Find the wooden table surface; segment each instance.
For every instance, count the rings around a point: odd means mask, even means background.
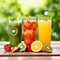
[[[48,58],[48,60],[60,60],[60,41],[53,41],[52,40],[51,45],[53,48],[53,52],[51,53],[47,53],[41,52],[37,53],[31,52],[14,52],[16,53],[6,52],[4,50],[4,45],[10,43],[8,42],[0,42],[0,57],[13,57],[11,58],[16,57],[25,57],[25,58],[26,60],[29,59],[30,58],[31,58],[34,60],[35,59],[39,60],[39,59],[43,60]],[[26,59],[26,57],[28,58]],[[34,57],[35,58],[33,58],[33,57]],[[38,58],[37,59],[37,57],[38,57]]]
[[[40,52],[36,53],[32,52],[14,52],[16,53],[9,52],[5,52],[4,49],[4,45],[10,43],[8,42],[0,42],[0,56],[60,56],[60,41],[52,41],[52,44],[51,44],[53,48],[53,52],[51,53]]]

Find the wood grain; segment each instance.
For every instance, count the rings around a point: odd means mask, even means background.
[[[60,56],[60,41],[52,41],[52,44],[51,44],[53,48],[53,52],[51,53],[39,52],[40,53],[28,52],[17,52],[13,53],[9,52],[5,52],[3,46],[4,48],[5,43],[6,44],[10,42],[0,42],[0,57],[10,57],[8,56],[13,57],[17,56],[15,57],[22,56],[28,57],[27,56],[29,57],[32,56]]]

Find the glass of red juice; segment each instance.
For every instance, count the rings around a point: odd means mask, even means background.
[[[29,17],[31,18],[25,17],[24,20],[24,41],[27,47],[27,51],[31,52],[29,51],[31,51],[31,47],[32,41],[33,43],[36,39],[36,17]]]

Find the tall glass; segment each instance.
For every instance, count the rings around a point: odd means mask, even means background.
[[[43,44],[44,45],[51,45],[51,19],[46,20],[42,19],[39,19],[38,22],[38,33],[39,39]]]
[[[34,42],[36,38],[36,17],[30,17],[32,18],[25,17],[24,20],[24,41],[27,47],[27,51],[31,51],[32,50],[28,48],[32,48],[31,47],[32,42]]]
[[[9,21],[9,35],[10,45],[13,46],[17,46],[21,41],[22,29],[22,20],[12,20],[14,21],[10,20]]]

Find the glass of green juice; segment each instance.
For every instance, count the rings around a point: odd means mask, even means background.
[[[12,47],[17,46],[19,46],[17,45],[21,42],[22,30],[22,19],[18,19],[20,20],[9,20],[9,31],[8,35],[9,33],[9,38],[10,44]]]

